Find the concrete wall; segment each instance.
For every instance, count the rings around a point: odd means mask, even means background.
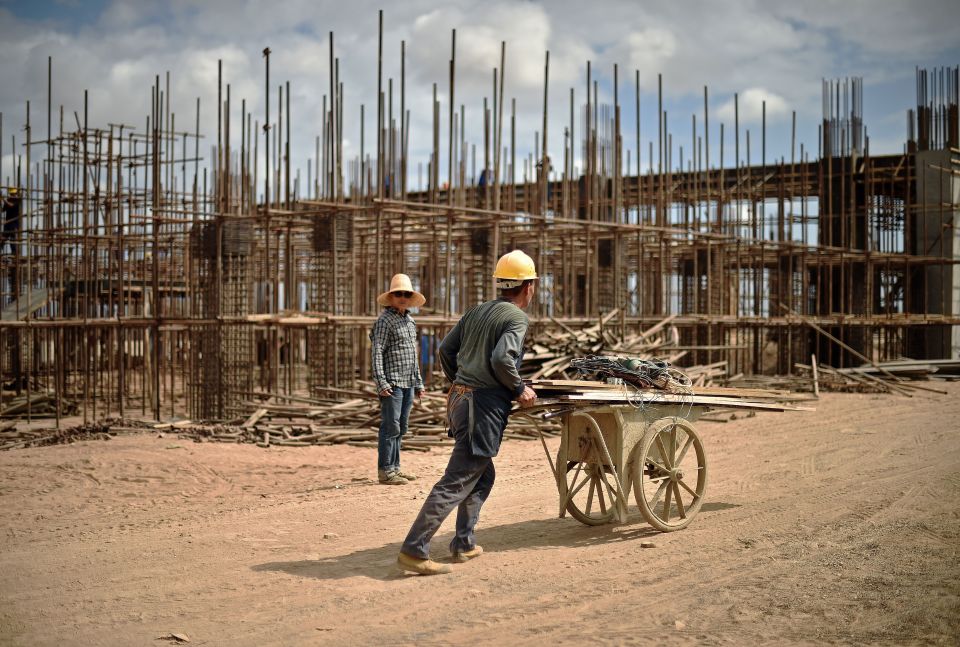
[[[917,207],[914,231],[916,248],[913,253],[938,257],[942,253],[944,258],[960,261],[960,175],[960,165],[952,165],[950,150],[942,151],[923,151],[916,154],[917,172]],[[960,316],[960,264],[926,267],[926,291],[927,313]],[[925,328],[921,333],[926,358],[945,358],[960,359],[960,326],[938,326]]]

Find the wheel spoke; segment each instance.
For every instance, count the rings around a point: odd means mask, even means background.
[[[692,502],[695,502],[697,498],[699,498],[695,491],[690,488],[682,478],[678,481],[681,486],[691,494],[694,498]]]
[[[596,488],[597,492],[598,499],[599,505],[600,503],[601,514],[606,514],[606,510],[607,510],[603,493],[603,489],[598,483]],[[597,478],[601,481],[602,479]]]
[[[655,493],[654,497],[650,501],[648,506],[650,510],[654,510],[656,508],[657,504],[667,485],[669,484],[669,480],[663,480]]]
[[[683,505],[679,487],[675,481],[672,486],[674,492],[674,496],[678,510],[678,514],[681,519],[686,518],[685,510]]]
[[[648,462],[649,462],[663,472],[669,473],[670,469],[661,464],[654,460],[648,457]]]
[[[600,479],[604,485],[610,500],[611,505],[613,505],[617,498],[617,492],[615,488],[611,485],[608,479],[605,471],[601,469],[599,473],[600,475]]]
[[[670,434],[670,463],[672,467],[677,466],[679,462],[676,460],[677,438],[677,426],[678,425],[674,424],[671,429]]]
[[[591,481],[589,473],[587,473],[586,476],[575,489],[571,489],[571,490],[568,496],[568,500],[572,500],[575,495],[589,482]],[[572,481],[571,484],[572,485],[574,481]]]
[[[575,484],[579,474],[583,466],[583,462],[578,462],[577,467],[572,478],[569,483],[568,490]],[[569,465],[568,467],[568,474],[569,472]]]
[[[667,485],[664,499],[663,514],[662,521],[668,522],[670,518],[671,497],[672,493],[672,485],[670,481],[664,481]]]
[[[586,504],[584,512],[589,515],[589,514],[592,509],[593,499],[595,489],[595,482],[591,475],[588,479],[590,484],[588,492]]]
[[[656,441],[658,448],[660,452],[660,456],[667,465],[671,468],[673,467],[665,447],[662,441],[662,433],[656,435]]]
[[[685,444],[680,453],[676,459],[675,465],[681,464],[688,450],[693,443],[693,437],[688,436]]]
[[[607,490],[612,493],[615,493],[615,488],[611,484],[609,478],[609,473],[601,466],[598,471],[599,476],[606,486]]]

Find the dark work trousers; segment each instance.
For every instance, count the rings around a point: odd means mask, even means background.
[[[448,420],[455,442],[446,470],[427,497],[404,542],[401,551],[408,555],[419,558],[428,558],[431,539],[451,512],[457,508],[456,533],[449,546],[452,553],[470,551],[475,545],[474,530],[478,521],[481,507],[489,495],[495,480],[495,471],[492,458],[474,456],[470,450],[469,427],[469,415],[471,392],[466,394],[451,392],[448,407]]]

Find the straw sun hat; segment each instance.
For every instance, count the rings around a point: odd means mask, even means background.
[[[390,299],[390,294],[394,292],[411,292],[412,295],[409,301],[408,307],[419,307],[425,304],[426,300],[424,296],[419,292],[413,290],[412,284],[408,275],[399,272],[392,277],[389,290],[379,295],[377,299],[378,304],[385,306],[393,305]]]

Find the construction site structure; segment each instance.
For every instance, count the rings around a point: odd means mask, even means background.
[[[517,160],[516,104],[504,115],[505,44],[484,111],[483,162],[478,175],[474,148],[465,138],[466,107],[455,110],[455,35],[451,49],[448,112],[444,115],[434,86],[432,147],[423,190],[408,190],[412,167],[402,65],[398,113],[391,78],[385,92],[379,67],[376,145],[353,159],[344,158],[344,94],[331,37],[330,93],[324,97],[324,124],[305,180],[291,166],[290,85],[270,86],[269,49],[264,51],[267,94],[262,124],[243,100],[239,112],[221,75],[217,90],[218,133],[207,163],[200,158],[200,100],[190,129],[170,109],[170,75],[156,78],[144,130],[121,124],[89,126],[87,110],[69,117],[47,105],[45,129],[32,122],[28,103],[24,142],[15,143],[15,169],[0,169],[8,186],[19,188],[19,220],[4,230],[0,334],[1,400],[39,393],[52,398],[59,416],[66,401],[80,403],[84,418],[136,414],[230,420],[242,414],[256,393],[336,397],[370,376],[368,332],[379,311],[375,300],[394,272],[407,272],[428,303],[417,314],[425,379],[436,374],[435,347],[466,308],[496,295],[491,271],[499,254],[519,248],[534,257],[541,280],[530,313],[533,331],[603,324],[623,336],[668,320],[675,348],[687,350],[685,365],[726,361],[729,374],[786,374],[813,355],[835,367],[902,358],[957,358],[960,351],[960,237],[955,226],[960,208],[960,138],[958,134],[958,67],[917,71],[917,108],[909,112],[905,150],[893,155],[871,155],[864,122],[861,79],[825,81],[817,151],[796,145],[795,116],[789,156],[767,158],[765,118],[758,143],[738,122],[711,130],[707,87],[700,120],[693,118],[689,150],[676,149],[659,89],[657,139],[641,142],[639,71],[633,86],[636,142],[626,142],[618,72],[613,68],[613,104],[598,104],[598,84],[587,64],[585,102],[578,106],[571,88],[562,150],[547,150],[549,54],[545,57],[543,124],[534,153]]]

